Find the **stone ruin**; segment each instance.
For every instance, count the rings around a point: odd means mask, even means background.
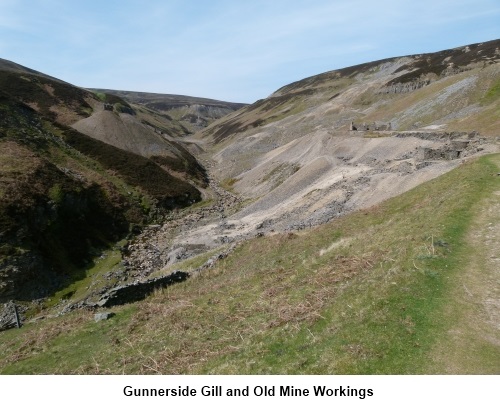
[[[452,140],[439,148],[420,147],[418,151],[418,159],[426,161],[433,160],[451,160],[458,159],[465,156],[471,152],[473,153],[481,149],[477,147],[482,143],[482,139],[466,139]]]
[[[375,122],[369,124],[365,123],[359,124],[355,124],[352,120],[350,126],[349,130],[352,131],[390,131],[392,130],[392,126],[390,122],[389,123]]]

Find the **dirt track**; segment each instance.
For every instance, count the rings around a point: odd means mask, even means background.
[[[500,189],[487,198],[474,210],[475,218],[466,238],[472,252],[463,273],[455,281],[452,293],[453,301],[446,310],[449,318],[454,320],[451,327],[443,338],[436,345],[431,356],[437,358],[436,363],[449,374],[474,374],[486,372],[497,375],[500,371],[500,365],[498,355],[500,347],[500,256],[498,248],[500,237]],[[492,352],[485,356],[483,350],[488,347]],[[496,163],[500,169],[500,160],[497,156]]]

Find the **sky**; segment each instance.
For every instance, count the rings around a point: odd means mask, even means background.
[[[91,0],[81,1],[59,0],[0,0],[0,57],[82,87],[139,91],[196,96],[228,101],[250,103],[266,97],[282,86],[324,72],[384,58],[437,51],[500,38],[500,0],[243,0]]]

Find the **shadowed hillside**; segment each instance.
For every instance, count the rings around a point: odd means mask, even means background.
[[[94,94],[66,83],[7,61],[2,60],[0,66],[0,301],[4,302],[10,299],[28,300],[42,298],[85,275],[85,268],[99,252],[127,235],[134,226],[142,226],[155,218],[161,218],[173,208],[186,206],[201,199],[200,191],[190,183],[202,186],[206,183],[204,170],[187,150],[179,144],[173,146],[166,140],[157,147],[152,159],[117,147],[76,131],[68,125],[90,117],[106,104],[108,113],[121,123],[122,117],[136,114],[126,101],[111,95],[102,100]]]

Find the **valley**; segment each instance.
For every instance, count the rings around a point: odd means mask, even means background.
[[[204,99],[109,90],[72,90],[72,101],[54,102],[45,76],[35,75],[44,103],[2,93],[10,112],[28,108],[28,112],[12,114],[21,132],[5,121],[2,127],[2,175],[2,192],[21,183],[16,171],[41,179],[38,168],[47,165],[61,178],[37,194],[39,206],[57,208],[51,218],[81,229],[83,223],[67,221],[75,215],[88,222],[93,213],[71,195],[84,184],[105,190],[101,215],[122,212],[120,228],[105,237],[98,221],[85,233],[70,236],[73,245],[86,241],[80,253],[85,266],[66,257],[46,260],[47,249],[59,249],[68,233],[58,233],[49,247],[38,246],[30,235],[34,228],[43,239],[48,225],[34,227],[40,216],[22,228],[8,221],[8,212],[22,200],[4,196],[1,283],[2,302],[17,301],[25,327],[0,333],[0,343],[7,355],[0,368],[5,373],[198,373],[320,373],[324,374],[497,373],[498,365],[459,356],[467,350],[463,336],[470,336],[479,359],[498,358],[500,350],[496,312],[498,297],[493,241],[498,235],[492,208],[499,187],[500,105],[500,40],[440,52],[387,59],[329,72],[291,84],[249,106]],[[93,353],[93,363],[82,352],[66,358],[74,340]],[[106,306],[116,315],[103,322],[94,322],[93,314],[103,312]],[[26,70],[5,63],[8,76],[28,74]],[[63,269],[70,262],[76,273],[60,277],[56,263]],[[10,277],[26,267],[31,270],[22,281]],[[478,268],[484,269],[490,283],[480,282]],[[122,291],[119,305],[111,305],[115,291]],[[465,293],[474,304],[461,305]],[[6,305],[2,316],[7,320],[11,308]],[[36,270],[53,266],[40,277]],[[9,158],[14,152],[23,166]],[[38,148],[40,142],[47,146],[43,155]],[[451,333],[454,350],[446,343]],[[478,247],[487,241],[487,253]],[[21,231],[29,237],[18,242]],[[38,124],[27,124],[24,115]],[[189,118],[207,112],[205,118]],[[15,343],[3,336],[16,336]]]

